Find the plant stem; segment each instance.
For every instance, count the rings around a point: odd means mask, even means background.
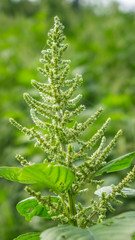
[[[59,193],[59,195],[61,198],[65,211],[67,217],[69,220],[69,215],[67,207],[65,203],[65,201],[63,195]]]
[[[72,187],[71,187],[68,192],[69,207],[70,215],[71,219],[70,220],[70,224],[74,226],[77,226],[77,220],[72,218],[76,215],[75,200],[75,194],[73,192]]]
[[[67,193],[68,195],[69,207],[69,211],[68,213],[67,205],[66,207],[65,201],[63,197],[63,195],[61,195],[62,200],[66,214],[68,218],[71,225],[76,226],[77,226],[77,220],[73,218],[76,214],[75,201],[75,194],[73,192],[72,186],[71,186]],[[62,148],[65,153],[66,151],[66,144],[62,143],[61,144]],[[70,214],[70,219],[69,217],[69,212],[71,213]],[[60,113],[59,111],[59,115],[60,117]]]

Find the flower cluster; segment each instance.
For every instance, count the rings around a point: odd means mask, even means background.
[[[123,194],[121,191],[126,185],[134,179],[135,172],[135,168],[116,186],[112,186],[112,193],[110,194],[103,193],[98,202],[94,200],[90,201],[90,207],[83,207],[80,203],[76,203],[76,195],[86,190],[84,188],[87,183],[95,184],[97,185],[103,182],[94,178],[96,172],[106,165],[106,159],[116,144],[122,132],[120,129],[107,146],[104,134],[110,122],[110,118],[108,118],[98,131],[93,135],[91,139],[86,142],[82,141],[80,137],[84,130],[85,130],[95,122],[102,113],[103,109],[99,108],[94,115],[90,116],[85,122],[79,123],[73,119],[86,109],[84,105],[79,105],[79,100],[82,98],[80,94],[76,95],[75,92],[77,88],[81,85],[83,80],[81,75],[76,74],[72,79],[68,79],[68,74],[70,67],[70,60],[63,60],[63,54],[67,48],[68,44],[65,44],[65,37],[63,34],[63,26],[60,22],[59,18],[55,16],[54,24],[54,28],[49,31],[47,43],[49,47],[48,49],[42,51],[42,57],[40,60],[44,67],[38,69],[48,81],[47,83],[41,83],[35,80],[32,80],[32,86],[40,93],[41,101],[35,99],[27,93],[24,94],[24,98],[28,106],[29,104],[31,117],[36,127],[36,128],[28,128],[21,125],[13,119],[9,121],[22,132],[35,141],[35,145],[41,148],[44,152],[46,156],[45,162],[50,163],[48,162],[65,166],[73,172],[75,176],[75,180],[69,190],[61,193],[59,201],[54,204],[51,200],[51,195],[47,199],[41,196],[41,193],[37,193],[29,187],[24,188],[29,194],[37,199],[40,204],[48,206],[50,212],[54,214],[53,219],[58,219],[62,221],[62,223],[69,223],[81,227],[85,227],[89,224],[94,224],[103,220],[105,216],[107,209],[113,211],[113,208],[110,202],[121,203],[116,198],[117,193]],[[17,160],[19,160],[22,166],[28,166],[31,164],[20,155],[17,155]],[[99,146],[95,152],[90,156],[88,152],[93,149],[100,140]],[[83,162],[81,166],[76,166],[76,161],[83,158]],[[74,143],[78,143],[79,151],[76,151]],[[36,130],[38,126],[41,131]],[[95,222],[95,215],[97,216],[97,220]],[[55,214],[59,211],[62,214]]]

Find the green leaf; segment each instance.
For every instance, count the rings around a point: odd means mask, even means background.
[[[16,206],[17,209],[20,214],[20,215],[25,216],[25,218],[27,221],[31,221],[31,219],[33,216],[37,216],[46,218],[50,218],[55,215],[54,214],[52,215],[47,212],[50,210],[45,204],[43,205],[39,204],[36,198],[32,197],[28,198],[19,202]],[[57,197],[51,197],[51,202],[53,203],[58,202],[59,198]],[[49,199],[47,198],[49,197],[44,197],[45,200]],[[56,216],[58,214],[57,212]]]
[[[135,157],[135,152],[131,152],[133,153],[129,153],[116,159],[110,161],[94,175],[97,176],[103,174],[105,172],[110,173],[108,172],[113,172],[125,169],[129,167],[130,167],[132,161]]]
[[[132,212],[127,212],[106,220],[102,223],[98,224],[87,229],[83,229],[72,226],[67,226],[67,225],[55,227],[48,229],[41,233],[40,238],[40,240],[68,240],[119,240],[131,240],[131,235],[132,237],[135,232],[135,211],[130,211]]]
[[[13,167],[0,167],[0,177],[6,178],[7,179],[11,181],[15,181],[19,182],[19,181],[18,177],[21,171],[21,168]]]
[[[112,218],[105,220],[104,222],[91,227],[90,229],[94,236],[96,240],[131,240],[131,235],[132,237],[135,232],[135,211],[131,211],[129,212],[123,213],[116,216]]]
[[[40,233],[29,233],[21,235],[14,239],[12,240],[40,240]]]
[[[50,164],[46,163],[45,164],[41,163],[42,164],[36,164],[22,168],[10,167],[1,167],[0,170],[0,176],[12,181],[17,181],[17,182],[29,184],[40,183],[44,184],[46,187],[50,188],[56,192],[60,192],[68,189],[74,180],[74,174],[67,168],[63,166],[57,165],[57,166],[53,164],[49,163]]]
[[[95,191],[95,195],[101,196],[104,191],[106,193],[109,194],[112,192],[112,187],[110,186],[107,186],[103,187]],[[135,196],[135,189],[128,188],[124,188],[123,187],[122,192],[128,196]],[[116,194],[119,195],[119,193]]]
[[[77,227],[64,225],[65,226],[59,226],[48,229],[43,232],[40,236],[40,240],[71,240],[96,240],[91,232],[87,229],[82,229]]]
[[[50,188],[55,191],[58,192],[60,192],[68,189],[74,180],[74,174],[67,168],[63,166],[58,166],[60,165],[54,166],[54,165],[50,163],[45,163],[47,164],[37,164],[23,168],[19,176],[19,180],[23,182],[23,181],[29,183],[44,183],[46,187]]]

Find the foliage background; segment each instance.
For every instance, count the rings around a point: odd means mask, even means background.
[[[123,128],[124,133],[115,149],[109,159],[134,151],[135,147],[135,79],[135,12],[130,12],[126,13],[119,10],[118,4],[112,3],[108,8],[82,5],[82,1],[76,0],[67,2],[66,0],[40,0],[34,1],[0,0],[0,97],[1,95],[0,108],[1,119],[0,122],[0,144],[1,154],[0,165],[17,166],[18,164],[14,157],[16,153],[22,154],[31,161],[39,162],[44,159],[43,153],[38,150],[33,148],[33,143],[31,142],[9,124],[8,117],[13,117],[25,125],[30,126],[32,122],[29,116],[29,109],[21,96],[25,92],[36,93],[30,84],[30,79],[42,79],[36,69],[40,65],[39,61],[41,49],[46,48],[47,31],[53,26],[53,16],[58,15],[65,26],[65,33],[70,44],[65,56],[72,60],[71,67],[71,71],[81,73],[84,79],[84,84],[80,90],[83,95],[82,103],[87,106],[87,110],[80,118],[81,121],[85,119],[97,109],[99,105],[104,107],[104,113],[94,126],[89,131],[85,132],[84,139],[89,138],[109,115],[113,120],[107,133],[108,141],[112,137],[119,128]],[[46,221],[35,217],[30,223],[26,222],[23,217],[19,216],[15,208],[17,202],[28,196],[23,191],[24,185],[13,183],[0,179],[0,239],[5,240],[11,240],[18,235],[26,232],[43,230],[48,227],[52,226],[52,221]],[[126,171],[122,171],[121,173],[104,176],[106,185],[113,183],[115,184],[125,175]],[[116,210],[120,212],[127,210],[135,210],[134,198],[124,201],[124,206]],[[89,192],[79,199],[85,204],[89,201],[90,196]]]

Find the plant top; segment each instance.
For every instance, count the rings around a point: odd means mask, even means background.
[[[65,237],[57,239],[80,239],[75,237],[79,229],[82,240],[93,239],[100,239],[92,237],[95,231],[93,227],[97,227],[105,220],[107,211],[114,211],[114,203],[119,204],[123,203],[118,198],[118,196],[126,197],[128,195],[135,195],[135,190],[130,188],[129,185],[135,178],[135,166],[117,186],[112,185],[100,188],[100,185],[104,182],[97,177],[106,172],[115,172],[129,167],[135,155],[135,151],[126,155],[108,162],[106,160],[108,156],[115,146],[123,131],[119,130],[109,144],[106,144],[105,132],[110,122],[110,118],[106,119],[104,123],[98,131],[87,141],[82,141],[80,136],[99,118],[103,110],[101,107],[83,123],[77,122],[77,116],[86,109],[84,105],[78,105],[82,96],[80,94],[76,95],[75,92],[83,81],[82,76],[77,74],[71,79],[69,79],[70,61],[63,59],[63,55],[68,46],[65,42],[65,37],[63,33],[64,28],[58,17],[54,17],[54,28],[49,31],[47,44],[49,48],[46,50],[42,50],[42,57],[40,61],[43,67],[38,69],[48,82],[43,83],[33,80],[31,82],[33,87],[39,92],[40,100],[37,100],[25,92],[23,97],[30,108],[31,117],[36,127],[28,128],[23,126],[11,117],[10,122],[22,132],[35,141],[35,146],[41,148],[45,156],[42,163],[35,164],[30,162],[19,154],[15,156],[23,167],[0,167],[0,176],[12,181],[15,181],[26,184],[34,184],[43,183],[45,188],[49,188],[51,192],[49,196],[45,196],[28,186],[24,187],[30,197],[22,201],[17,204],[17,209],[21,215],[25,216],[26,220],[30,221],[33,216],[37,216],[57,220],[63,225],[52,230],[52,236],[48,229],[41,234],[34,233],[22,235],[15,240],[31,239],[38,240],[56,239],[55,235],[60,234],[63,230],[66,231]],[[77,196],[87,191],[86,184],[96,185],[98,189],[95,193],[100,198],[97,200],[93,199],[89,201],[89,206],[85,206],[80,202],[76,200]],[[128,217],[134,217],[135,213],[131,212]],[[92,151],[97,143],[98,145],[96,151]],[[90,231],[84,230],[89,227]],[[70,236],[73,230],[74,235]],[[74,226],[79,228],[75,230]],[[133,232],[133,226],[131,231]]]

